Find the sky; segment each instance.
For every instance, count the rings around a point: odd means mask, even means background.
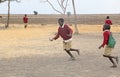
[[[74,0],[75,1],[76,13],[79,14],[120,14],[120,0]],[[42,3],[41,0],[21,0],[21,2],[19,3],[15,2],[11,2],[11,9],[10,13],[13,14],[33,14],[33,11],[37,11],[39,15],[40,14],[59,14],[59,13],[53,10],[51,6],[47,3],[44,2],[44,0],[42,0]],[[0,6],[0,14],[7,14],[7,3],[9,2],[3,2],[5,3],[1,3]],[[67,12],[71,12],[73,15],[73,11],[72,2],[71,2],[72,0],[69,0],[67,10]],[[61,10],[61,9],[58,5],[56,1],[58,0],[50,0],[55,7],[57,9]]]

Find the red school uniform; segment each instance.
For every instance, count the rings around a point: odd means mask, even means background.
[[[112,21],[110,19],[106,19],[105,22],[105,24],[112,25]]]
[[[108,45],[108,43],[110,32],[109,30],[105,30],[103,34],[104,39],[103,40],[102,47],[105,47],[103,46]]]
[[[72,38],[72,36],[68,36],[68,35],[73,33],[72,29],[66,24],[62,25],[64,26],[58,28],[58,32],[56,36],[54,38],[55,40],[59,38],[60,35],[63,39],[64,40],[68,40]]]
[[[28,18],[27,17],[23,17],[23,21],[24,23],[28,23]]]

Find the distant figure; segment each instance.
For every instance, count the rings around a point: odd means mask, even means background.
[[[112,21],[111,21],[109,16],[107,16],[105,22],[105,24],[112,25]]]
[[[103,47],[104,48],[105,47],[104,53],[103,56],[109,59],[113,65],[113,66],[110,67],[114,67],[112,68],[117,67],[118,62],[118,57],[116,56],[112,56],[111,53],[114,48],[108,46],[108,43],[111,31],[110,33],[110,24],[108,27],[108,24],[105,24],[104,27],[103,37],[103,41],[102,45],[99,46],[99,50],[100,49]],[[117,63],[117,64],[115,63],[113,59],[115,59]]]
[[[27,28],[28,21],[27,14],[25,14],[23,18],[24,26],[24,28]]]
[[[63,38],[63,48],[71,58],[71,60],[75,60],[75,58],[70,51],[76,51],[78,54],[79,56],[79,51],[80,50],[71,48],[72,36],[73,31],[72,30],[69,26],[70,25],[68,25],[64,23],[64,19],[63,18],[59,18],[58,21],[59,26],[58,31],[55,37],[48,39],[51,41],[58,39],[60,36]]]
[[[2,22],[2,16],[0,16],[0,22]]]
[[[109,25],[112,25],[112,21],[111,21],[109,16],[107,16],[105,21],[105,25],[110,26],[111,29],[111,26]],[[104,32],[104,28],[105,28],[103,24],[103,30]]]

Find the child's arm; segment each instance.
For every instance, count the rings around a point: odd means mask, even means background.
[[[100,45],[99,48],[100,50],[102,47],[102,45]]]

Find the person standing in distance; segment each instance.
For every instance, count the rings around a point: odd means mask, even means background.
[[[111,21],[109,16],[107,16],[105,20],[105,22],[103,26],[103,30],[103,32],[105,27],[104,26],[106,25],[110,26],[110,29],[112,24],[113,24],[112,21]]]
[[[80,50],[71,48],[72,36],[73,31],[72,30],[68,25],[64,23],[64,19],[63,18],[59,18],[58,21],[59,26],[58,31],[55,37],[48,39],[51,41],[58,39],[60,35],[63,39],[63,48],[71,58],[73,60],[75,60],[75,58],[72,54],[71,51],[76,51],[79,56],[79,51]]]
[[[105,22],[105,24],[112,25],[112,21],[111,21],[109,16],[107,16]]]
[[[27,28],[28,20],[27,14],[25,14],[23,18],[24,26],[24,28]]]

